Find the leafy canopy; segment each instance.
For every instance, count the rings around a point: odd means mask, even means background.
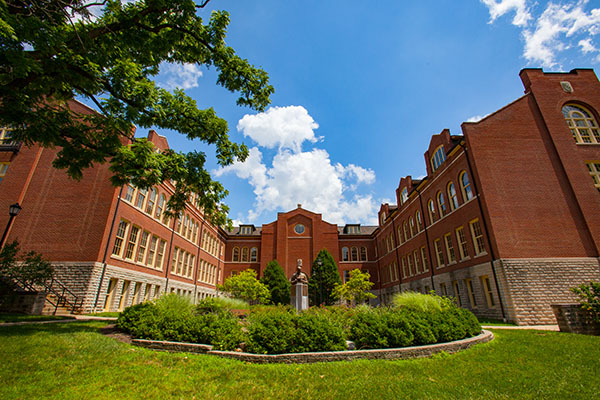
[[[45,147],[61,147],[53,166],[65,169],[72,178],[81,178],[84,170],[96,163],[109,162],[113,174],[112,183],[117,186],[130,182],[139,187],[148,188],[166,180],[176,181],[176,193],[169,201],[169,213],[173,214],[182,209],[191,191],[200,194],[199,204],[217,225],[226,222],[227,207],[221,204],[227,193],[221,184],[212,180],[205,166],[205,153],[193,151],[186,154],[173,151],[156,152],[148,140],[133,137],[133,124],[143,128],[157,127],[176,131],[190,139],[198,139],[215,147],[218,163],[223,166],[247,158],[247,147],[230,142],[226,120],[218,117],[212,108],[200,110],[195,101],[179,89],[171,91],[158,87],[154,81],[161,63],[183,64],[190,63],[218,70],[217,84],[238,95],[237,104],[261,111],[269,104],[273,90],[266,73],[238,56],[224,41],[230,16],[224,11],[214,11],[206,24],[200,15],[209,0],[140,0],[134,1],[108,0],[96,3],[85,0],[41,0],[33,2],[1,0],[0,8],[0,125],[13,127],[13,137],[27,145],[39,144]],[[87,99],[95,104],[101,114],[76,112],[67,103],[75,97]],[[90,5],[104,5],[102,15],[94,16],[90,11]]]
[[[369,291],[374,284],[374,283],[370,281],[370,274],[367,272],[362,272],[358,269],[350,270],[350,277],[346,283],[342,285],[334,286],[333,295],[335,299],[348,301],[352,304],[360,304],[376,296]]]
[[[41,284],[51,278],[53,273],[53,266],[38,253],[31,251],[25,254],[20,254],[20,247],[17,241],[14,242],[5,244],[0,251],[0,278],[11,279],[16,278],[22,283],[29,285]]]
[[[271,295],[271,304],[281,304],[286,305],[290,304],[290,283],[287,278],[283,269],[280,265],[277,260],[272,260],[267,265],[264,271],[263,276],[260,281],[267,287]]]
[[[235,298],[243,300],[250,303],[259,303],[266,304],[270,298],[270,293],[267,287],[258,280],[256,271],[252,269],[248,269],[226,279],[223,285],[217,285],[218,290],[226,293]]]
[[[309,293],[309,298],[312,305],[333,305],[336,299],[333,294],[333,290],[335,286],[341,284],[341,280],[339,274],[334,258],[328,250],[322,249],[318,254],[312,265],[311,274],[308,285]],[[318,260],[321,260],[322,265],[320,267]]]

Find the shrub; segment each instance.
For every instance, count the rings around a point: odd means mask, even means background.
[[[196,313],[200,314],[215,313],[223,312],[232,310],[237,309],[249,309],[250,307],[248,303],[243,300],[225,297],[215,297],[213,298],[206,298],[199,302],[196,306]]]
[[[579,296],[580,306],[582,309],[591,313],[593,318],[596,322],[600,323],[600,282],[590,281],[589,285],[587,284],[582,284],[577,287],[571,288],[572,292]]]
[[[401,347],[410,345],[414,338],[408,319],[405,314],[389,308],[381,308],[379,309],[363,309],[356,313],[352,320],[350,327],[350,339],[353,340],[358,348],[386,348]]]
[[[248,319],[246,351],[253,353],[268,354],[276,354],[292,352],[295,347],[297,331],[295,323],[296,316],[294,311],[280,307],[268,307],[270,308],[258,311],[254,311],[249,315]]]
[[[341,326],[334,323],[323,313],[319,314],[301,313],[297,317],[296,322],[298,331],[296,336],[298,341],[296,348],[294,352],[333,351],[340,351],[346,349],[345,336],[344,331]]]
[[[270,292],[270,300],[271,304],[284,304],[282,305],[290,304],[290,283],[287,278],[283,269],[276,260],[271,260],[267,265],[264,271],[263,276],[260,280],[268,289]]]
[[[155,303],[148,302],[128,307],[122,312],[117,321],[117,328],[129,333],[135,338],[209,344],[220,350],[234,350],[243,340],[243,332],[238,319],[229,312],[222,310],[217,312],[200,314],[195,312],[195,308],[187,298],[173,294],[160,297]]]
[[[442,297],[431,294],[427,295],[416,292],[406,291],[395,295],[392,301],[394,307],[404,307],[410,309],[424,311],[430,311],[434,310],[441,311],[442,307]]]

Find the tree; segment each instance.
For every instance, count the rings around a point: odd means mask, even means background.
[[[31,251],[23,255],[19,256],[20,251],[20,247],[17,241],[5,244],[0,251],[0,277],[9,281],[16,278],[20,284],[31,285],[41,284],[51,278],[53,274],[53,268],[49,261],[43,259],[41,255],[35,252]]]
[[[217,285],[218,290],[226,293],[235,298],[243,300],[252,303],[260,303],[264,304],[268,302],[270,298],[269,289],[257,279],[257,274],[255,270],[251,269],[248,269],[226,279],[223,285]]]
[[[175,194],[169,199],[168,214],[174,215],[181,210],[192,192],[199,194],[199,204],[217,225],[228,222],[226,215],[228,208],[221,203],[227,193],[221,184],[212,180],[204,165],[206,157],[202,152],[178,153],[174,151],[156,152],[149,141],[133,136],[132,124],[144,128],[157,127],[176,131],[190,139],[198,139],[215,147],[218,163],[223,166],[248,157],[247,147],[229,141],[227,122],[217,116],[212,108],[198,109],[196,102],[179,89],[171,91],[158,87],[153,80],[163,63],[196,65],[215,68],[218,72],[217,83],[230,91],[240,93],[236,104],[262,111],[269,103],[273,90],[266,73],[238,56],[224,41],[230,16],[224,11],[214,11],[206,25],[199,14],[210,0],[140,0],[134,2],[115,0],[92,2],[88,0],[42,0],[31,2],[5,0],[0,2],[0,126],[11,126],[13,138],[27,145],[38,144],[45,147],[61,147],[53,166],[65,169],[72,178],[81,178],[84,170],[96,163],[110,162],[112,184],[120,186],[130,182],[138,187],[147,188],[167,180],[176,182]],[[92,101],[101,114],[79,114],[69,108],[67,101],[76,97]],[[92,15],[91,6],[104,6],[101,15]]]
[[[310,301],[312,305],[322,305],[320,304],[330,305],[334,304],[335,300],[333,296],[333,290],[336,285],[341,284],[341,281],[338,270],[332,255],[326,249],[322,249],[318,254],[312,265],[311,274],[308,285]],[[318,260],[321,260],[321,266],[319,266]]]
[[[263,274],[263,276],[260,281],[268,288],[271,296],[271,304],[283,304],[285,305],[290,304],[290,283],[287,278],[283,269],[276,260],[273,260],[268,263]]]
[[[348,301],[352,304],[361,304],[369,299],[377,297],[369,291],[374,284],[373,282],[370,282],[370,274],[367,272],[362,272],[358,269],[350,270],[350,278],[345,284],[336,286],[333,291],[333,294],[336,299],[340,300],[342,299]]]

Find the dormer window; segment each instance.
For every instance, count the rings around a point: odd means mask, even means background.
[[[244,235],[251,235],[254,229],[253,225],[241,225],[240,227],[239,234]]]
[[[359,234],[360,232],[360,225],[356,224],[351,224],[353,225],[348,224],[347,226],[346,224],[344,231],[348,234]]]
[[[404,204],[408,199],[408,192],[407,188],[404,188],[401,193],[401,204]]]
[[[431,158],[431,164],[433,171],[436,171],[439,167],[445,160],[445,153],[443,145],[440,145],[434,152],[433,156]]]

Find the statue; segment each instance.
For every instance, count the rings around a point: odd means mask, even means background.
[[[290,295],[291,305],[293,306],[299,311],[307,309],[309,304],[308,299],[308,278],[306,274],[301,271],[302,265],[302,260],[298,258],[296,272],[292,275],[290,279],[291,283],[291,297]]]
[[[303,272],[301,271],[302,265],[302,260],[298,258],[297,263],[297,267],[296,272],[290,278],[292,286],[298,283],[308,284],[308,279],[307,275]]]

